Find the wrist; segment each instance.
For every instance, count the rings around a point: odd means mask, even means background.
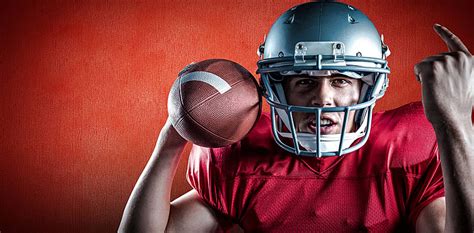
[[[474,154],[471,153],[474,149],[474,129],[470,120],[468,121],[464,121],[461,123],[459,122],[455,124],[448,122],[441,124],[433,125],[437,140],[440,151],[445,151],[440,154],[451,154],[457,156],[448,156],[450,159],[459,158],[463,161],[468,158],[473,158]]]
[[[165,142],[163,143],[167,145],[167,146],[178,147],[184,147],[187,142],[187,140],[181,136],[171,123],[171,119],[169,117],[162,129],[161,134],[160,132],[160,137],[164,137],[163,138]]]
[[[473,133],[474,129],[473,128],[473,124],[471,120],[471,117],[468,118],[446,119],[445,119],[433,122],[431,122],[433,128],[436,134],[443,133],[459,133],[468,135]]]
[[[158,157],[162,160],[176,161],[175,160],[179,161],[182,152],[187,142],[183,137],[182,138],[172,125],[170,119],[168,119],[162,129],[157,140],[153,154],[153,157],[158,158]]]

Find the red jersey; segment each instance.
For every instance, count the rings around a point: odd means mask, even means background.
[[[341,157],[326,157],[320,158],[300,157],[285,151],[276,144],[272,135],[269,114],[264,114],[251,132],[240,142],[227,147],[212,149],[194,146],[190,155],[187,174],[188,181],[210,207],[221,215],[229,218],[247,232],[401,232],[414,231],[417,217],[422,209],[432,201],[445,195],[441,168],[434,131],[425,117],[421,103],[412,103],[394,110],[374,114],[371,133],[367,142],[361,149]]]

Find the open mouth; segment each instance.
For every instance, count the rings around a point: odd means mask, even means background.
[[[323,117],[320,122],[321,129],[320,130],[321,134],[332,134],[336,133],[337,123],[331,119],[329,118]],[[309,123],[309,128],[312,133],[316,133],[316,120],[311,120]]]

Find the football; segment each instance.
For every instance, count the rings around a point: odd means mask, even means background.
[[[229,145],[241,140],[252,128],[256,122],[261,112],[261,97],[257,81],[250,72],[240,65],[232,61],[221,59],[210,59],[187,65],[179,74],[170,91],[168,99],[168,112],[172,125],[183,138],[197,145],[205,147],[221,147]]]

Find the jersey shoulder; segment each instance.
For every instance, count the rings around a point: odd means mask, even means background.
[[[371,133],[367,144],[365,153],[376,154],[376,156],[386,156],[386,162],[388,162],[391,168],[402,168],[409,172],[415,172],[420,171],[420,165],[428,163],[437,156],[437,146],[435,133],[430,123],[425,116],[423,106],[421,102],[414,102],[395,109],[374,114]]]
[[[394,109],[374,114],[372,128],[372,133],[378,137],[383,135],[388,139],[395,139],[409,143],[420,142],[412,146],[414,146],[434,141],[435,137],[434,131],[430,123],[425,116],[423,106],[421,102],[413,102]]]

